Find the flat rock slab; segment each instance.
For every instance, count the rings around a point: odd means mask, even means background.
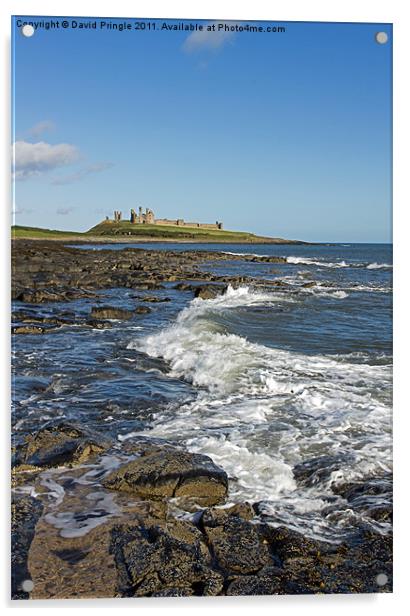
[[[165,525],[146,526],[142,528],[135,525],[120,525],[113,529],[110,553],[114,554],[118,572],[119,591],[128,596],[164,596],[217,595],[222,592],[224,579],[221,573],[214,570],[210,565],[211,557],[200,532],[184,521],[169,519]]]
[[[134,314],[132,311],[111,306],[102,306],[100,307],[92,307],[91,312],[91,317],[97,319],[120,320],[127,320],[131,318]]]
[[[29,549],[34,536],[36,524],[42,514],[43,506],[41,502],[30,496],[21,494],[13,494],[11,506],[11,593],[12,599],[25,599],[29,598],[29,594],[24,590],[23,585],[24,582],[31,579],[27,564]]]
[[[103,484],[106,488],[133,493],[146,498],[159,499],[173,497],[186,497],[203,506],[218,504],[224,501],[227,493],[228,485],[228,479],[226,473],[220,468],[207,456],[199,454],[195,454],[174,448],[152,448],[142,452],[141,456],[114,471],[104,480]]]
[[[109,444],[96,435],[91,434],[79,427],[63,423],[47,426],[33,435],[27,437],[25,444],[17,449],[16,462],[18,471],[18,465],[41,467],[55,467],[63,464],[70,465],[83,463],[93,455],[100,453],[106,449]]]

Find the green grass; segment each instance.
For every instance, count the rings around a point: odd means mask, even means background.
[[[239,232],[223,230],[203,229],[195,227],[184,227],[164,225],[147,225],[133,224],[125,221],[120,223],[108,222],[104,221],[88,231],[88,234],[95,236],[119,237],[123,236],[150,237],[157,239],[188,239],[218,241],[224,242],[235,241],[260,241],[261,238],[253,234],[245,232]]]
[[[11,227],[11,234],[12,238],[29,238],[48,239],[69,237],[87,235],[81,232],[65,231],[53,230],[34,227],[29,227],[16,225]]]
[[[127,221],[117,223],[103,221],[86,232],[63,231],[16,225],[11,227],[11,235],[13,239],[39,239],[60,240],[78,238],[84,241],[102,241],[106,240],[116,242],[129,241],[133,238],[144,240],[163,240],[226,243],[260,243],[264,242],[283,243],[288,243],[287,240],[276,239],[258,236],[251,233],[223,230],[206,229],[194,227],[185,227],[162,225],[148,225],[132,224]]]

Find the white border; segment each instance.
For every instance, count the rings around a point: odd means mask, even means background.
[[[27,602],[9,602],[8,506],[9,392],[9,353],[3,351],[1,358],[3,399],[1,429],[4,438],[2,479],[3,495],[2,519],[5,525],[2,530],[3,544],[1,583],[3,604],[6,609],[43,611],[48,608],[76,609],[77,614],[89,608],[103,610],[134,609],[141,613],[157,614],[165,611],[169,614],[191,611],[202,614],[232,610],[240,614],[254,610],[262,614],[277,613],[312,615],[333,613],[346,615],[368,613],[386,616],[386,610],[394,608],[396,613],[404,613],[404,606],[410,604],[406,591],[407,578],[410,571],[408,544],[410,517],[405,497],[409,492],[408,470],[409,409],[405,384],[409,379],[408,357],[409,341],[408,331],[409,313],[408,292],[409,284],[408,247],[409,219],[408,208],[409,144],[410,140],[408,115],[410,108],[408,67],[410,34],[407,3],[396,0],[345,0],[336,3],[328,0],[251,1],[203,0],[197,3],[187,0],[155,0],[147,1],[115,0],[115,2],[83,0],[3,0],[0,6],[0,27],[2,48],[5,52],[0,68],[4,94],[2,101],[2,134],[6,136],[2,143],[0,169],[4,179],[3,206],[1,211],[2,249],[2,279],[4,287],[0,297],[3,321],[1,349],[9,349],[9,290],[8,251],[10,216],[9,166],[10,162],[10,69],[10,18],[12,14],[37,15],[145,17],[223,19],[266,19],[274,21],[308,21],[381,22],[394,24],[394,253],[395,395],[394,410],[395,432],[395,556],[394,593],[390,595],[299,596],[293,597],[182,599],[157,599]]]

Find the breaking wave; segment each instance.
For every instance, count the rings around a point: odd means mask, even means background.
[[[255,292],[246,287],[237,289],[229,288],[226,294],[211,300],[194,299],[178,316],[174,324],[155,334],[131,341],[127,346],[153,358],[160,358],[166,362],[166,373],[169,378],[187,381],[197,388],[196,398],[178,406],[172,403],[155,417],[147,433],[183,444],[193,451],[209,455],[226,470],[230,478],[230,498],[234,501],[242,500],[263,501],[275,512],[276,519],[302,531],[324,537],[335,536],[334,516],[329,521],[324,513],[335,498],[330,489],[331,483],[358,480],[388,472],[391,468],[391,419],[390,404],[391,366],[387,362],[374,364],[366,354],[359,358],[348,355],[310,355],[272,348],[251,342],[221,326],[221,316],[244,306],[266,306],[267,310],[276,311],[275,294]],[[337,468],[323,475],[323,480],[309,488],[298,486],[293,471],[294,466],[313,458],[337,457],[341,460]],[[337,523],[342,530],[349,525],[343,514],[343,506]]]
[[[288,264],[302,264],[304,265],[338,269],[339,268],[356,268],[377,269],[392,269],[392,264],[384,263],[348,263],[344,260],[342,260],[335,262],[330,262],[306,257],[288,256],[286,259]]]

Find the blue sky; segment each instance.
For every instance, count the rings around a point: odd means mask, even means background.
[[[13,44],[14,80],[14,139],[16,143],[15,223],[71,230],[86,230],[117,208],[127,215],[131,207],[150,206],[158,216],[208,222],[223,220],[226,229],[246,230],[265,235],[316,241],[391,242],[391,76],[392,33],[390,24],[281,23],[286,33],[199,33],[159,31],[164,20],[156,20],[156,31],[125,31],[101,30],[97,19],[97,30],[64,29],[46,30],[38,28],[32,38],[24,38],[15,25]],[[377,31],[388,32],[389,40],[384,46],[374,42]],[[28,18],[24,21],[40,21],[46,18]]]

